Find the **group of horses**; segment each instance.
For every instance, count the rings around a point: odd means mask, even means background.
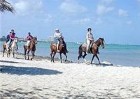
[[[52,42],[50,46],[51,52],[50,57],[51,55],[51,62],[54,62],[54,58],[56,54],[57,53],[61,54],[60,55],[60,59],[62,64],[62,54],[64,54],[66,58],[65,61],[67,61],[67,50],[64,44],[63,38],[62,41],[61,39],[59,45],[58,49],[61,51],[57,52],[57,45],[55,42]],[[104,38],[100,38],[96,41],[91,43],[90,52],[90,54],[93,54],[91,61],[91,65],[94,58],[95,56],[98,60],[99,64],[100,64],[100,61],[98,56],[99,52],[99,50],[98,52],[100,46],[102,46],[103,49],[104,47]],[[34,37],[33,38],[30,42],[29,46],[26,45],[26,44],[23,46],[24,50],[24,58],[28,60],[29,60],[29,53],[31,52],[32,55],[31,60],[34,58],[36,49],[37,39],[38,38]],[[6,42],[5,44],[4,42],[3,47],[3,56],[4,58],[4,53],[7,52],[7,57],[11,56],[10,55],[10,53],[12,53],[14,58],[15,56],[15,52],[16,52],[18,47],[17,46],[18,38],[15,38],[12,43],[11,47],[9,48]],[[87,48],[86,50],[87,46],[86,48],[87,45],[85,44],[81,44],[79,47],[78,58],[78,62],[80,58],[86,59],[85,58],[85,57],[87,54]]]
[[[7,52],[7,57],[10,57],[10,54],[13,54],[13,57],[15,57],[15,53],[17,53],[18,47],[17,42],[18,44],[18,38],[16,37],[12,42],[9,48],[9,43],[4,42],[3,47],[3,56],[4,58],[4,53]],[[37,39],[38,38],[34,37],[33,38],[30,42],[29,46],[26,45],[26,44],[23,46],[24,50],[24,58],[28,60],[29,60],[29,54],[31,51],[32,55],[31,60],[34,58],[36,49]]]

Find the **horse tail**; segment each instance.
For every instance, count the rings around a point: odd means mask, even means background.
[[[78,56],[78,60],[81,58],[82,54],[82,43],[79,47],[79,53],[78,51],[79,55]]]
[[[79,55],[82,54],[82,45],[80,45],[79,48]]]

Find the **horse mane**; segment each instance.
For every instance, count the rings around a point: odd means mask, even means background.
[[[104,40],[104,38],[98,38],[101,39],[103,42]]]

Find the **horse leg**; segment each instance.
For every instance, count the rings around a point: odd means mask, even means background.
[[[82,56],[82,53],[79,53],[78,60],[79,62],[79,60]]]
[[[98,60],[99,64],[101,64],[99,58],[97,54],[95,55]]]
[[[29,60],[29,52],[31,51],[27,51],[27,58],[28,56],[27,60]]]
[[[13,59],[15,56],[15,54],[13,50],[12,55],[13,53]]]
[[[66,53],[63,53],[65,56],[66,57],[65,62],[67,61],[67,57]]]
[[[55,51],[53,54],[52,60],[54,63],[54,57],[56,53]]]
[[[78,60],[79,62],[79,60],[82,56],[82,44],[81,46],[80,44],[79,50],[78,54],[79,52]]]
[[[86,62],[85,56],[87,55],[85,51],[83,56],[82,56],[85,62]]]
[[[34,56],[35,51],[31,51],[32,55],[31,61],[33,59],[35,55]]]
[[[91,65],[95,56],[94,54],[91,61]]]
[[[7,49],[7,57],[10,57],[10,49]]]
[[[60,58],[62,64],[62,53],[60,53]]]
[[[11,48],[11,52],[13,56],[13,59],[15,57],[14,50],[14,48]]]
[[[52,51],[50,55],[51,57],[51,63],[53,60],[52,56],[53,52]]]
[[[24,58],[26,61],[26,53],[27,51],[24,44]]]
[[[24,56],[26,61],[26,48],[24,51]]]
[[[83,60],[87,54],[86,55],[86,51],[85,53],[84,51]]]
[[[3,58],[4,56],[4,55],[6,48],[3,48]]]

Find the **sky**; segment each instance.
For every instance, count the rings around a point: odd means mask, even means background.
[[[17,36],[25,38],[26,37],[28,32],[32,32],[30,33],[34,36],[37,36],[39,40],[43,40],[48,39],[48,37],[53,35],[56,28],[60,29],[60,31],[63,35],[65,39],[65,41],[70,42],[85,42],[86,35],[87,31],[87,28],[92,28],[92,32],[95,40],[96,40],[101,37],[104,38],[106,43],[109,44],[129,44],[140,45],[140,25],[139,27],[140,21],[140,0],[6,0],[9,2],[13,5],[15,9],[15,13],[13,14],[9,12],[0,13],[0,34],[1,36],[5,36],[9,33],[11,29],[14,29]]]

